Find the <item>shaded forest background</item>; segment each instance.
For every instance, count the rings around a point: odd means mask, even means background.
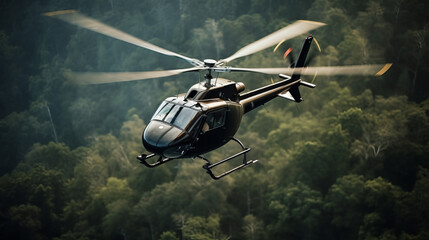
[[[1,0],[0,5],[0,139],[1,143],[0,180],[0,239],[334,239],[429,239],[429,64],[429,2],[420,0],[363,0],[357,1],[335,0],[176,0],[131,0],[55,1],[51,0],[11,1]],[[134,157],[145,151],[141,144],[141,133],[159,103],[165,98],[185,91],[200,78],[194,73],[163,79],[92,86],[75,86],[63,78],[63,71],[141,71],[188,67],[185,62],[142,49],[41,15],[47,11],[74,9],[149,42],[190,57],[219,59],[227,57],[243,46],[299,19],[320,21],[329,24],[313,32],[322,48],[322,53],[315,56],[312,65],[343,65],[393,62],[393,66],[383,77],[316,77],[317,89],[301,89],[304,101],[298,105],[279,98],[244,117],[237,137],[252,149],[251,157],[261,161],[220,181],[212,181],[201,167],[205,162],[190,159],[182,160],[154,169],[146,169]],[[276,54],[270,49],[234,62],[233,66],[252,67],[288,66],[281,55],[289,46],[298,52],[305,35],[284,43]],[[221,77],[244,82],[248,90],[271,83],[270,75],[232,73]],[[235,150],[229,145],[209,155],[210,159],[220,159]]]

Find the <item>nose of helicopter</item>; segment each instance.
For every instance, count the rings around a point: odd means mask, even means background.
[[[179,150],[177,146],[187,137],[187,133],[179,128],[173,126],[162,122],[156,121],[151,121],[147,126],[144,131],[142,137],[142,141],[145,148],[149,151],[163,156],[169,158],[177,158],[183,155],[185,153]]]

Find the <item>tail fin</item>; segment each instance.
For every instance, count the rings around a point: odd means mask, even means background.
[[[305,39],[305,40],[302,47],[297,61],[295,65],[295,68],[300,68],[304,67],[307,56],[313,39],[312,34]],[[299,73],[297,74],[293,74],[292,77],[293,80],[297,80],[299,79],[301,75]]]
[[[300,93],[299,88],[300,84],[301,85],[308,87],[313,88],[316,86],[314,84],[306,82],[300,80],[299,83],[293,86],[287,91],[280,93],[278,96],[282,97],[295,102],[300,102],[303,100]],[[307,56],[313,39],[312,34],[305,39],[305,40],[303,45],[299,56],[297,61],[295,65],[295,68],[300,68],[304,67]],[[301,76],[299,73],[291,75],[291,80],[294,81],[299,80]],[[288,77],[281,74],[279,76],[284,79]]]

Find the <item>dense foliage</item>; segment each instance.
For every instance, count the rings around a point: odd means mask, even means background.
[[[109,0],[81,1],[22,0],[18,1],[1,1],[0,30],[0,138],[1,142],[0,213],[0,239],[328,239],[429,239],[429,89],[428,2],[419,0],[300,0],[205,0],[131,0],[127,1]],[[241,47],[298,19],[322,21],[329,25],[313,32],[322,48],[322,53],[314,57],[312,65],[342,65],[393,62],[392,70],[381,77],[306,77],[318,85],[316,89],[302,89],[303,103],[297,104],[278,99],[245,116],[237,137],[252,149],[251,157],[261,161],[220,181],[213,181],[201,168],[203,161],[188,159],[147,170],[134,157],[144,152],[140,137],[145,125],[162,99],[186,91],[200,76],[193,74],[135,82],[94,86],[76,86],[65,80],[63,71],[137,71],[188,67],[183,61],[147,51],[41,15],[45,12],[64,9],[75,9],[147,41],[191,57],[217,59],[227,57]],[[285,42],[275,54],[271,49],[236,61],[235,66],[265,67],[286,65],[281,55],[288,48],[299,49],[304,36]],[[270,77],[256,74],[231,74],[222,76],[245,83],[248,89],[271,83]],[[236,150],[229,144],[207,157],[218,160]]]

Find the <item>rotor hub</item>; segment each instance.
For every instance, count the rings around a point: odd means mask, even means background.
[[[204,62],[204,66],[209,67],[214,67],[217,61],[213,59],[205,59]]]

